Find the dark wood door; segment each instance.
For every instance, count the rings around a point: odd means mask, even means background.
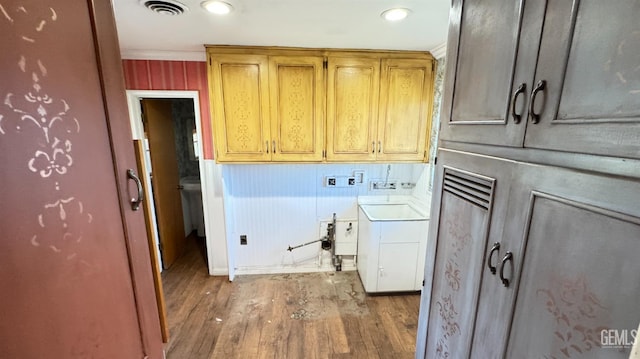
[[[0,323],[0,358],[162,358],[162,347],[153,294],[153,287],[142,212],[132,212],[128,202],[137,192],[133,184],[127,194],[126,168],[136,168],[127,120],[121,67],[110,1],[61,0],[57,1],[26,0],[22,1],[3,1],[0,5],[0,37],[2,80],[0,84],[0,162],[2,166],[0,173],[0,226],[2,234],[0,241],[0,306],[3,314]]]
[[[164,268],[169,268],[184,251],[186,244],[179,176],[172,111],[172,101],[165,99],[146,99],[141,102],[145,119],[145,127],[149,141],[151,157],[153,191],[157,222],[161,246],[162,263]]]
[[[640,25],[637,20],[640,16],[640,4],[635,0],[621,0],[613,2],[604,2],[597,0],[549,1],[540,48],[540,55],[536,72],[536,82],[545,81],[546,87],[537,96],[534,110],[541,116],[537,125],[529,121],[524,146],[529,147],[632,158],[640,158],[640,110],[638,104],[640,97]]]
[[[455,0],[450,17],[450,28],[448,44],[447,83],[444,95],[441,140],[521,147],[526,126],[528,93],[533,79],[542,24],[545,1],[480,0],[476,1]],[[517,88],[521,88],[515,102],[512,101]]]

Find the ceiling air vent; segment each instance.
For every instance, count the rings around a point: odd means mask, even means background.
[[[147,8],[152,11],[159,14],[168,15],[179,15],[183,13],[189,9],[183,4],[179,2],[171,0],[143,0],[139,2]]]

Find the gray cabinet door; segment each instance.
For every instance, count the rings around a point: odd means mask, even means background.
[[[533,80],[544,9],[544,1],[481,0],[473,1],[460,1],[454,1],[451,12],[448,45],[446,83],[444,95],[441,139],[448,141],[456,141],[522,147],[526,122],[527,94]],[[512,112],[512,95],[521,85],[522,87]]]
[[[425,284],[422,297],[416,353],[418,358],[469,358],[476,319],[476,311],[481,288],[488,279],[495,280],[486,265],[487,253],[491,248],[487,244],[501,237],[509,190],[511,162],[465,155],[441,149],[437,183],[432,212],[432,225],[425,263]],[[494,263],[500,255],[496,253]]]
[[[515,215],[505,228],[505,237],[522,238],[525,248],[524,255],[514,257],[514,270],[520,277],[506,358],[628,358],[631,343],[620,338],[625,330],[632,342],[631,331],[637,327],[640,317],[637,306],[640,290],[640,185],[637,181],[591,175],[565,170],[535,166],[523,166],[518,172],[518,189],[512,192],[509,212]]]
[[[536,82],[545,81],[545,89],[540,92],[535,101],[534,112],[540,115],[539,123],[528,122],[524,147],[530,147],[631,158],[640,158],[640,24],[640,3],[636,0],[603,1],[599,0],[575,0],[571,1],[550,1],[547,7],[536,74]]]

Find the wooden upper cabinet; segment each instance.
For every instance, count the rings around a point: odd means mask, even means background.
[[[380,67],[380,60],[376,58],[354,58],[328,57],[327,108],[327,161],[372,161],[376,159],[377,138],[376,140],[379,91]]]
[[[433,82],[432,77],[433,64],[432,60],[407,59],[382,59],[379,114],[377,141],[377,160],[388,160],[415,161],[426,160],[426,152],[428,148],[429,133],[431,118],[431,102]]]
[[[223,162],[269,161],[270,157],[270,136],[268,70],[268,56],[220,54],[211,55],[210,82],[215,144],[217,160]]]
[[[210,92],[216,156],[217,162],[366,162],[375,161],[418,162],[425,161],[429,138],[433,84],[433,58],[425,53],[408,53],[329,50],[226,47],[208,47]]]
[[[269,76],[271,111],[271,145],[272,161],[322,161],[322,154],[324,146],[324,73],[322,57],[291,56],[274,56],[269,58]]]

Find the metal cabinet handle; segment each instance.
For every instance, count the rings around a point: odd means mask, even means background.
[[[531,117],[531,121],[534,125],[535,124],[539,123],[540,119],[540,114],[536,114],[534,109],[535,101],[537,94],[541,91],[545,90],[546,86],[546,81],[544,80],[540,80],[536,85],[531,94],[529,106],[529,114]]]
[[[375,141],[372,141],[372,153],[375,153]]]
[[[492,265],[492,260],[494,253],[500,249],[500,244],[499,242],[495,242],[492,247],[489,253],[488,259],[487,261],[487,265],[492,274],[495,275],[496,273],[496,267]]]
[[[265,141],[266,152],[268,155],[269,151],[269,141],[267,141],[269,140]]]
[[[522,83],[516,90],[513,95],[512,99],[511,108],[511,112],[513,120],[515,124],[519,124],[521,121],[522,115],[516,113],[516,106],[518,97],[526,91],[526,83]]]
[[[502,282],[505,287],[509,287],[510,281],[510,280],[504,277],[504,268],[507,261],[509,261],[513,262],[513,256],[512,252],[507,252],[503,258],[501,264],[500,271],[499,275]]]
[[[272,142],[272,152],[275,153],[276,153],[276,142],[274,139]]]
[[[133,169],[128,169],[127,172],[127,177],[135,182],[137,186],[138,191],[137,198],[132,198],[130,201],[131,207],[133,211],[137,211],[138,210],[140,205],[143,200],[143,195],[144,197],[142,184],[139,178]]]
[[[378,153],[381,153],[382,149],[381,141],[378,141]]]

